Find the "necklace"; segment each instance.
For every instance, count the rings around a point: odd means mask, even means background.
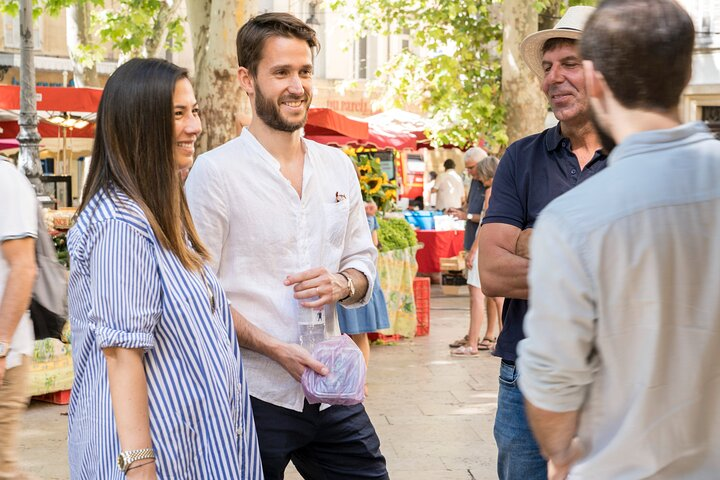
[[[206,289],[208,300],[210,307],[212,313],[214,314],[216,310],[216,305],[214,293],[212,291],[206,277],[204,267],[201,273],[202,279]]]

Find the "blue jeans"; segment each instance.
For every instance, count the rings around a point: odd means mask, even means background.
[[[500,369],[498,403],[498,407],[494,427],[494,435],[498,448],[498,476],[500,480],[547,480],[547,467],[546,460],[541,456],[539,448],[530,429],[526,415],[523,396],[517,385],[518,372],[515,366],[502,361]]]

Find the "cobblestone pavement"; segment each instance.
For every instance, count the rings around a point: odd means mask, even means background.
[[[380,437],[392,480],[486,480],[497,478],[495,471],[496,451],[492,431],[497,398],[497,376],[499,360],[486,353],[475,358],[456,358],[449,355],[448,343],[466,333],[469,311],[469,296],[443,296],[438,286],[432,286],[430,335],[400,342],[396,345],[372,346],[369,376],[369,396],[365,404]],[[44,480],[69,479],[67,459],[67,407],[33,402],[27,412],[21,439],[21,458],[26,471]],[[287,480],[301,480],[291,465],[286,476]]]

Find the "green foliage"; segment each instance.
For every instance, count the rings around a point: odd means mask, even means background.
[[[114,9],[105,9],[94,12],[93,23],[97,26],[100,38],[104,42],[109,42],[123,54],[131,57],[144,56],[155,53],[148,50],[170,48],[174,51],[180,51],[184,41],[184,37],[181,24],[182,19],[174,15],[174,11],[170,3],[164,0],[120,0],[118,7]],[[164,45],[155,45],[159,41],[162,28],[167,28],[168,35]]]
[[[562,16],[566,11],[568,7],[573,6],[591,6],[596,7],[599,0],[568,0],[560,2],[558,15]],[[547,10],[552,8],[558,4],[558,0],[535,0],[535,7],[538,13],[542,13]]]
[[[177,15],[179,1],[159,0],[120,0],[106,9],[105,0],[36,0],[33,7],[33,15],[36,19],[43,13],[55,16],[60,15],[64,9],[72,5],[85,4],[93,7],[90,30],[88,36],[95,39],[92,43],[82,44],[74,54],[74,59],[84,67],[90,67],[104,58],[104,44],[109,44],[126,56],[146,56],[154,50],[170,48],[174,51],[180,51],[186,38],[182,26],[183,19]],[[19,0],[0,0],[0,13],[16,16],[19,12]],[[161,39],[165,30],[167,34],[164,44],[160,45],[154,44]]]
[[[407,50],[384,66],[370,86],[382,91],[384,105],[401,107],[410,104],[421,107],[443,130],[431,132],[434,145],[453,144],[462,146],[483,139],[495,150],[508,142],[504,124],[505,110],[500,100],[502,35],[500,22],[493,18],[493,0],[378,0],[370,2],[363,0],[331,0],[330,8],[349,12],[348,24],[360,36],[370,34],[409,34],[415,50],[424,51],[422,55]]]
[[[406,220],[399,218],[392,218],[382,219],[378,219],[379,226],[378,235],[378,239],[381,247],[381,251],[387,251],[401,249],[417,245],[417,237],[415,232],[411,225]]]

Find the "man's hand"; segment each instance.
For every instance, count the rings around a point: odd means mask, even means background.
[[[529,228],[521,231],[516,243],[515,250],[515,254],[521,257],[525,258],[530,259],[530,240],[532,235],[533,229]]]
[[[583,456],[584,450],[578,437],[574,437],[567,449],[563,452],[552,456],[548,461],[548,480],[564,480],[566,479],[573,464]]]
[[[315,308],[336,302],[350,294],[347,285],[347,281],[342,275],[335,273],[330,273],[325,267],[319,267],[295,274],[287,276],[284,282],[286,286],[294,285],[294,298],[301,300],[313,299],[315,300],[301,302],[302,306],[308,308]]]
[[[450,208],[446,210],[447,214],[456,218],[460,220],[467,220],[467,212],[461,209],[455,208]]]
[[[309,352],[302,347],[296,344],[285,343],[278,349],[274,359],[286,370],[292,375],[295,380],[299,382],[305,369],[308,368],[323,376],[329,374],[329,369],[323,364],[313,358]]]

